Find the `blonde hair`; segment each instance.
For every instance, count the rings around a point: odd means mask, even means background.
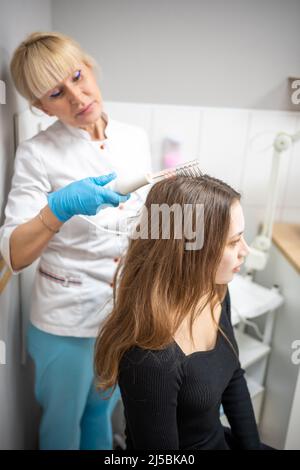
[[[96,61],[84,51],[76,41],[66,35],[56,32],[34,32],[29,35],[17,48],[14,52],[10,66],[12,78],[16,88],[21,95],[28,100],[31,105],[40,99],[43,95],[76,70],[81,62],[92,67],[98,67]]]

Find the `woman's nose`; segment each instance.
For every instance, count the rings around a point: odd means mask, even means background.
[[[250,250],[250,248],[244,238],[243,241],[243,242],[240,253],[241,256],[245,257],[249,254]]]
[[[82,100],[82,92],[79,87],[69,87],[68,92],[68,94],[69,100],[72,105],[75,104],[80,103]]]

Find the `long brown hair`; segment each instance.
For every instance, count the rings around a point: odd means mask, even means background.
[[[173,335],[186,317],[190,316],[190,336],[195,318],[209,303],[212,313],[217,303],[223,301],[227,290],[227,285],[215,285],[216,272],[227,240],[230,222],[230,210],[233,202],[240,199],[240,194],[224,182],[206,175],[199,177],[190,177],[182,176],[161,181],[152,187],[145,202],[145,206],[149,227],[151,223],[151,206],[166,204],[170,207],[175,204],[183,205],[190,204],[193,208],[200,204],[204,206],[204,242],[201,249],[187,250],[185,237],[178,238],[174,237],[175,229],[174,217],[170,217],[170,236],[168,240],[160,236],[154,239],[150,237],[131,239],[127,250],[116,271],[114,279],[113,310],[103,324],[95,345],[95,372],[99,387],[105,390],[117,384],[120,360],[127,350],[135,346],[145,349],[156,350],[162,349],[174,342]],[[200,298],[205,298],[206,302],[199,306]]]

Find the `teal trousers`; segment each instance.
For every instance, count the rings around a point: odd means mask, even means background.
[[[39,433],[39,449],[80,449],[89,450],[112,449],[112,431],[111,416],[117,402],[120,398],[120,392],[118,386],[109,399],[112,390],[100,393],[95,387],[93,368],[93,361],[95,338],[81,338],[55,335],[44,332],[30,324],[27,333],[27,339],[28,351],[35,364],[35,396],[42,409],[42,415]]]

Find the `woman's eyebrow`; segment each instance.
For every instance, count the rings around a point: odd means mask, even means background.
[[[53,88],[51,90],[49,93],[50,95],[58,89],[62,89],[64,87],[64,83],[63,83],[66,79],[60,82]],[[74,77],[73,76],[76,72],[80,70],[78,67],[75,71],[70,74],[70,77]]]
[[[60,90],[62,87],[62,85],[60,84],[51,89],[48,93],[49,96],[52,96],[50,95],[57,91],[58,88]]]
[[[242,232],[239,232],[236,234],[230,237],[230,239],[232,239],[243,234],[244,232],[245,231],[240,231]]]

